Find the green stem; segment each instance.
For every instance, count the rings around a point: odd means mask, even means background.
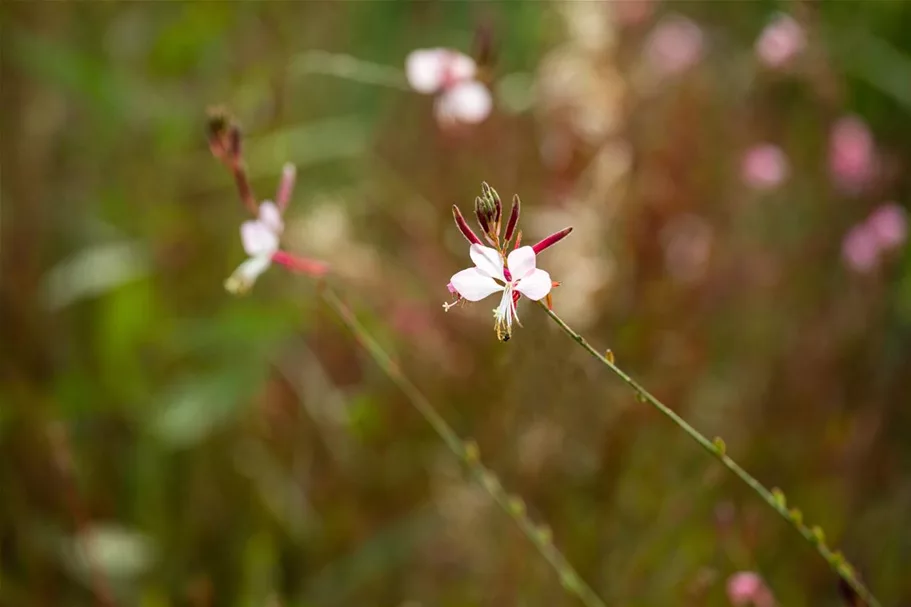
[[[349,55],[332,53],[320,50],[314,50],[303,53],[292,59],[289,69],[292,75],[299,76],[314,74],[328,75],[365,84],[383,86],[406,91],[410,90],[404,72],[400,69],[359,59]]]
[[[549,527],[536,525],[527,514],[522,500],[506,491],[495,474],[481,463],[478,447],[474,442],[463,442],[455,431],[433,407],[424,395],[365,329],[352,312],[330,288],[324,286],[321,293],[324,300],[337,314],[376,363],[403,392],[418,412],[432,427],[455,456],[464,463],[472,477],[517,524],[522,531],[556,572],[566,591],[578,597],[586,607],[606,607],[604,603],[576,571],[554,544]]]
[[[834,571],[871,607],[881,607],[879,601],[857,576],[855,569],[839,551],[833,551],[826,543],[821,529],[817,527],[810,528],[803,523],[802,515],[798,509],[788,509],[784,494],[779,490],[769,490],[725,453],[725,444],[719,437],[711,441],[707,438],[618,367],[604,354],[595,349],[579,334],[575,331],[543,302],[537,302],[566,334],[617,375],[636,392],[640,399],[650,404],[679,427],[706,451],[718,460],[756,493],[818,551]]]

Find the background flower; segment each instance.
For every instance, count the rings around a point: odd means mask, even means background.
[[[747,150],[743,157],[741,169],[742,178],[747,185],[756,189],[763,190],[773,189],[780,185],[787,178],[789,170],[788,160],[784,153],[779,147],[772,144],[759,144]]]
[[[804,48],[806,44],[805,34],[802,27],[790,16],[785,14],[780,14],[775,16],[763,30],[755,44],[755,51],[759,59],[768,67],[777,68],[785,66],[793,60]]]

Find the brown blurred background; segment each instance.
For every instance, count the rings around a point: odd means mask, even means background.
[[[477,440],[485,461],[554,533],[555,543],[608,605],[727,605],[726,580],[737,571],[757,571],[782,605],[844,605],[834,575],[820,557],[745,487],[578,348],[526,300],[519,309],[524,325],[507,344],[496,342],[487,301],[442,313],[449,276],[468,265],[467,247],[450,220],[453,202],[469,213],[482,180],[523,200],[522,228],[529,243],[569,224],[575,233],[538,259],[557,281],[554,309],[599,348],[612,348],[619,364],[708,436],[724,436],[730,454],[768,486],[779,486],[856,566],[885,606],[911,603],[911,401],[911,260],[904,245],[911,155],[911,4],[904,2],[627,2],[286,2],[62,3],[4,2],[0,7],[2,202],[0,474],[0,605],[283,606],[348,605],[575,605],[554,573],[509,520],[462,472],[440,440],[319,298],[313,281],[272,268],[243,299],[227,295],[221,283],[244,258],[237,229],[245,217],[229,175],[207,151],[205,108],[224,103],[244,125],[251,179],[260,199],[272,196],[285,160],[298,166],[298,185],[286,218],[285,248],[330,262],[344,299],[461,436]],[[450,128],[436,123],[431,98],[407,90],[403,63],[414,48],[446,46],[472,54],[479,28],[491,33],[497,59],[488,71],[495,109],[481,125]]]

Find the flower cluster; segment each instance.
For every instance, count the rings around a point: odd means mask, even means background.
[[[478,67],[476,63],[471,57],[454,50],[442,48],[416,50],[410,53],[406,60],[406,77],[411,87],[419,93],[435,95],[434,114],[440,124],[446,126],[456,123],[475,124],[484,121],[490,113],[493,105],[491,94],[487,87],[477,79]]]
[[[503,233],[502,228],[502,204],[499,196],[494,189],[482,183],[482,197],[475,197],[475,213],[481,232],[489,246],[485,246],[465,220],[457,206],[453,205],[454,220],[460,231],[470,244],[469,254],[474,266],[454,274],[447,286],[448,290],[456,296],[456,301],[442,305],[446,311],[463,299],[472,302],[479,301],[494,293],[502,292],[499,305],[494,309],[495,329],[499,340],[508,341],[511,337],[514,322],[521,326],[517,312],[517,304],[522,295],[533,301],[538,301],[546,297],[550,306],[550,290],[560,283],[553,282],[547,272],[537,268],[536,259],[539,253],[564,238],[572,231],[571,227],[558,231],[532,246],[521,246],[521,232],[517,228],[520,212],[520,198],[514,195],[511,211]]]

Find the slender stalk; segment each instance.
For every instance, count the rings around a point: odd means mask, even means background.
[[[293,75],[319,74],[328,75],[365,84],[384,86],[401,90],[410,91],[403,70],[393,67],[359,59],[349,55],[332,53],[320,50],[312,50],[297,56],[291,61],[290,70]]]
[[[519,497],[509,494],[503,487],[496,475],[482,463],[477,445],[472,441],[464,442],[432,405],[424,395],[365,329],[352,312],[327,285],[321,289],[322,298],[337,314],[376,363],[403,392],[417,411],[432,427],[455,456],[464,463],[472,477],[515,522],[559,576],[564,588],[588,607],[606,607],[604,603],[576,571],[554,544],[549,527],[536,525],[527,514],[524,503]]]
[[[115,607],[116,603],[111,585],[105,572],[97,562],[96,557],[89,541],[89,518],[78,488],[72,451],[66,429],[62,423],[50,425],[48,432],[50,450],[54,464],[64,485],[65,498],[76,528],[76,538],[83,555],[89,576],[89,583],[98,607]]]
[[[783,492],[778,489],[769,490],[725,453],[725,443],[719,438],[710,440],[694,428],[680,416],[650,393],[622,370],[614,364],[612,355],[599,352],[546,305],[542,302],[537,302],[565,333],[618,376],[635,391],[639,399],[650,404],[679,427],[706,451],[718,460],[756,493],[806,540],[811,544],[826,561],[835,573],[845,581],[869,607],[881,607],[880,603],[872,593],[859,578],[854,567],[848,562],[840,551],[833,550],[826,544],[823,532],[819,527],[809,527],[803,523],[803,514],[796,508],[789,509]]]

